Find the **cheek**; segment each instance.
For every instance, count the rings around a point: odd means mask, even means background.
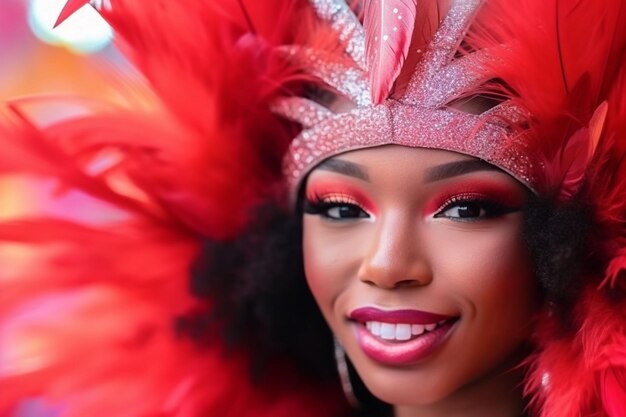
[[[497,325],[505,326],[507,322],[513,326],[511,331],[527,334],[527,325],[538,303],[538,296],[526,247],[522,239],[520,215],[503,222],[499,227],[493,227],[466,233],[455,233],[455,237],[442,233],[437,238],[439,246],[447,244],[449,249],[444,257],[437,256],[436,265],[442,275],[447,277],[448,291],[460,299],[461,303],[469,309],[475,319],[491,323],[492,326]]]
[[[323,245],[323,239],[311,224],[313,222],[305,220],[303,227],[303,253],[305,274],[308,285],[312,292],[318,304],[323,310],[330,301],[334,292],[332,285],[333,281],[332,276],[332,268],[328,267],[337,261],[334,253],[328,249],[328,245]]]
[[[536,286],[526,247],[523,241],[519,230],[497,232],[485,242],[484,250],[490,253],[489,262],[483,271],[485,277],[485,284],[493,291],[482,293],[487,302],[493,303],[497,309],[506,313],[503,317],[504,320],[509,312],[513,317],[519,316],[520,320],[525,320],[532,312],[537,301]]]
[[[356,274],[359,249],[357,244],[360,240],[354,236],[359,234],[342,227],[329,227],[320,217],[306,215],[303,221],[303,254],[306,279],[310,289],[316,301],[329,324],[333,327],[332,318],[333,308],[337,301],[351,284]]]
[[[439,393],[447,392],[491,373],[514,366],[524,353],[524,347],[530,336],[533,317],[536,311],[539,299],[526,248],[521,237],[521,220],[469,231],[457,229],[439,230],[433,240],[433,246],[448,249],[431,257],[438,279],[431,284],[437,286],[434,294],[458,307],[461,320],[454,336],[446,347],[444,354],[450,370],[440,375],[439,384],[435,384]]]
[[[496,310],[511,312],[515,311],[526,316],[536,303],[536,288],[526,247],[522,239],[521,226],[521,216],[516,216],[507,221],[503,221],[496,227],[488,227],[465,232],[451,229],[444,233],[438,233],[434,240],[434,247],[447,248],[443,251],[437,250],[433,256],[436,260],[434,266],[440,273],[435,275],[446,276],[447,290],[458,297],[478,314],[488,309],[492,312]]]

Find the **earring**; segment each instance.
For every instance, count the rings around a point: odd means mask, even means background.
[[[354,393],[350,377],[345,351],[335,336],[333,336],[334,346],[334,351],[337,369],[344,394],[349,404],[355,408],[359,408],[359,403]]]

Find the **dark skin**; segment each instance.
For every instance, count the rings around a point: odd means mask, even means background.
[[[525,244],[522,237],[523,219],[522,207],[529,197],[525,187],[506,174],[476,159],[451,152],[388,146],[339,155],[312,172],[306,184],[305,199],[318,207],[304,216],[304,250],[305,270],[310,287],[327,322],[344,347],[361,378],[375,396],[393,405],[396,417],[518,417],[522,411],[521,374],[511,370],[523,355],[539,299]],[[415,309],[455,317],[455,323],[442,342],[430,354],[399,364],[389,365],[368,354],[360,337],[355,337],[367,324],[350,321],[350,311],[363,306],[373,306],[384,310]],[[402,341],[366,335],[378,349],[393,351]]]

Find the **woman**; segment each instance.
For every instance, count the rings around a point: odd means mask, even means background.
[[[30,399],[40,399],[61,415],[331,415],[356,412],[405,416],[624,416],[624,309],[621,280],[624,192],[620,181],[624,151],[626,34],[619,23],[626,13],[624,2],[467,1],[439,2],[357,2],[352,10],[343,2],[325,1],[211,5],[204,1],[135,4],[121,0],[100,6],[156,94],[115,111],[106,110],[41,127],[19,103],[12,108],[20,118],[3,124],[9,157],[1,162],[7,170],[51,175],[124,211],[100,226],[50,219],[2,225],[2,239],[30,244],[43,241],[37,274],[13,272],[3,283],[2,333],[6,342],[0,377],[10,389],[0,394],[0,411],[24,416]],[[328,366],[332,340],[307,291],[303,274],[334,339],[341,385],[359,410],[349,410],[338,397],[338,380]],[[61,18],[87,2],[72,1]],[[224,342],[240,347],[223,356]],[[246,378],[249,365],[260,385]],[[15,163],[17,151],[31,158]],[[191,263],[192,292],[186,287]]]
[[[519,415],[523,408],[521,401],[521,371],[512,369],[527,353],[526,343],[532,330],[532,319],[538,305],[538,293],[522,236],[522,207],[527,199],[526,190],[505,173],[495,171],[489,166],[474,166],[477,170],[444,177],[434,174],[470,166],[478,160],[443,151],[389,147],[370,151],[356,151],[336,159],[367,168],[369,182],[339,174],[314,171],[307,182],[307,195],[320,196],[310,204],[315,208],[304,219],[304,257],[309,285],[327,321],[363,380],[374,395],[397,407],[394,415]]]

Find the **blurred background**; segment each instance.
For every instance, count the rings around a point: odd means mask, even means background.
[[[5,112],[7,102],[28,103],[27,97],[50,97],[45,116],[50,120],[67,115],[67,108],[56,104],[56,100],[63,101],[63,97],[79,96],[112,100],[116,95],[115,86],[106,83],[104,73],[113,71],[120,76],[137,77],[136,73],[113,46],[113,36],[110,28],[92,7],[87,5],[57,28],[52,28],[66,0],[0,0],[0,104]],[[93,222],[105,221],[114,215],[91,198],[81,193],[69,192],[60,197],[56,192],[57,185],[52,181],[32,176],[13,175],[4,173],[0,177],[0,221],[44,214]],[[26,270],[38,256],[35,250],[24,245],[3,242],[0,246],[0,263],[3,267],[0,279],[10,279]],[[37,397],[24,398],[18,409],[9,417],[57,417],[60,410],[57,405],[52,405]],[[27,344],[10,346],[16,351],[29,350]],[[5,368],[14,364],[0,362]]]
[[[92,7],[87,5],[55,30],[53,26],[66,0],[0,0],[0,99],[4,100],[18,96],[44,92],[85,93],[90,96],[107,94],[106,88],[98,79],[96,68],[104,62],[124,68],[125,63],[112,44],[113,36],[110,28]]]
[[[86,5],[58,27],[54,28],[55,22],[67,0],[0,0],[0,102],[6,111],[6,103],[17,102],[41,119],[54,120],[68,115],[68,106],[61,105],[66,97],[82,97],[102,99],[108,102],[114,101],[117,94],[114,83],[106,82],[106,74],[115,73],[116,77],[136,78],[137,74],[114,46],[111,28],[91,6]],[[86,196],[69,193],[60,200],[57,195],[53,205],[49,196],[54,193],[54,184],[20,176],[2,175],[0,179],[0,220],[44,212],[61,217],[67,216],[75,220],[103,221],[110,219],[111,214],[95,207],[95,202]],[[32,110],[28,97],[38,96],[36,103],[44,96],[45,110]],[[6,257],[6,249],[0,249],[0,260]],[[16,259],[13,252],[11,258]]]

